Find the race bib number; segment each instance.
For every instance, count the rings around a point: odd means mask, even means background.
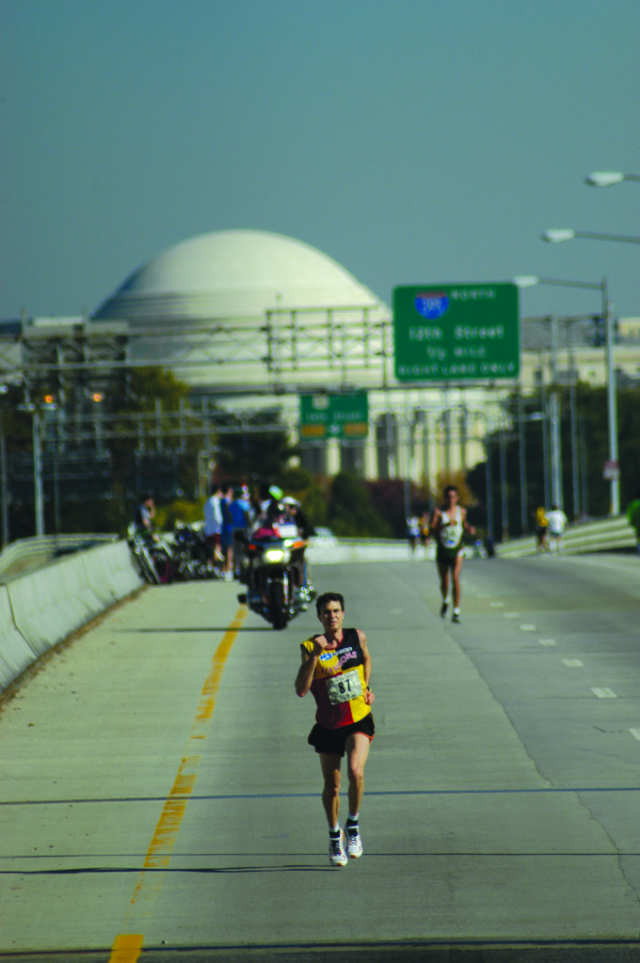
[[[346,702],[363,694],[361,678],[357,670],[354,669],[341,675],[327,678],[326,682],[328,697],[331,704],[338,704]]]

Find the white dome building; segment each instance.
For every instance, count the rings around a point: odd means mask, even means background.
[[[173,246],[134,272],[94,315],[96,319],[126,319],[135,325],[237,318],[263,317],[266,310],[279,308],[376,307],[380,301],[334,260],[307,244],[285,236],[261,231],[232,230],[201,235]]]
[[[405,389],[388,393],[388,388],[400,388],[394,377],[391,311],[379,298],[330,257],[307,244],[282,235],[252,230],[230,230],[201,235],[171,247],[137,270],[96,310],[92,322],[126,322],[129,330],[129,359],[135,363],[167,367],[191,386],[194,405],[207,411],[209,402],[234,410],[274,407],[274,395],[294,438],[298,431],[299,395],[368,391],[369,429],[367,438],[303,438],[303,462],[308,468],[335,473],[340,466],[361,471],[367,478],[412,472],[418,478],[426,471],[435,478],[435,467],[428,466],[425,426],[423,454],[407,455],[409,441],[401,442],[399,426],[418,407],[442,406],[439,389]],[[427,414],[431,439],[435,437],[437,412]],[[413,427],[404,428],[407,440]]]
[[[222,395],[239,391],[297,391],[299,387],[362,387],[382,384],[383,328],[389,324],[389,310],[377,297],[329,256],[295,239],[262,231],[234,230],[202,235],[173,246],[134,272],[96,312],[93,321],[128,321],[131,338],[131,360],[165,365],[199,392]]]

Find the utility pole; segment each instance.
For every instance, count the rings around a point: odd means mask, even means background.
[[[33,434],[34,489],[35,501],[35,531],[37,537],[45,535],[44,514],[44,502],[43,489],[42,466],[41,438],[40,429],[40,412],[35,407],[32,414]]]

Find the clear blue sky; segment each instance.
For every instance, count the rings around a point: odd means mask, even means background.
[[[198,234],[233,228],[263,229],[298,238],[328,253],[389,304],[396,283],[504,281],[520,273],[597,283],[606,274],[617,314],[640,316],[640,247],[585,239],[552,246],[539,240],[544,228],[559,227],[628,235],[640,235],[640,182],[598,190],[584,186],[584,176],[594,169],[640,173],[640,3],[636,0],[0,0],[0,318],[93,311],[133,270],[172,245]],[[539,287],[522,294],[523,314],[592,312],[599,308],[598,292]]]

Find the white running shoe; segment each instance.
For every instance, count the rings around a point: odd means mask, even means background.
[[[363,854],[363,850],[361,837],[359,833],[358,824],[352,825],[347,824],[346,830],[347,846],[347,853],[350,858],[358,858]]]
[[[345,866],[348,861],[344,846],[344,834],[341,830],[337,837],[330,836],[329,841],[329,852],[330,864],[338,866]]]

